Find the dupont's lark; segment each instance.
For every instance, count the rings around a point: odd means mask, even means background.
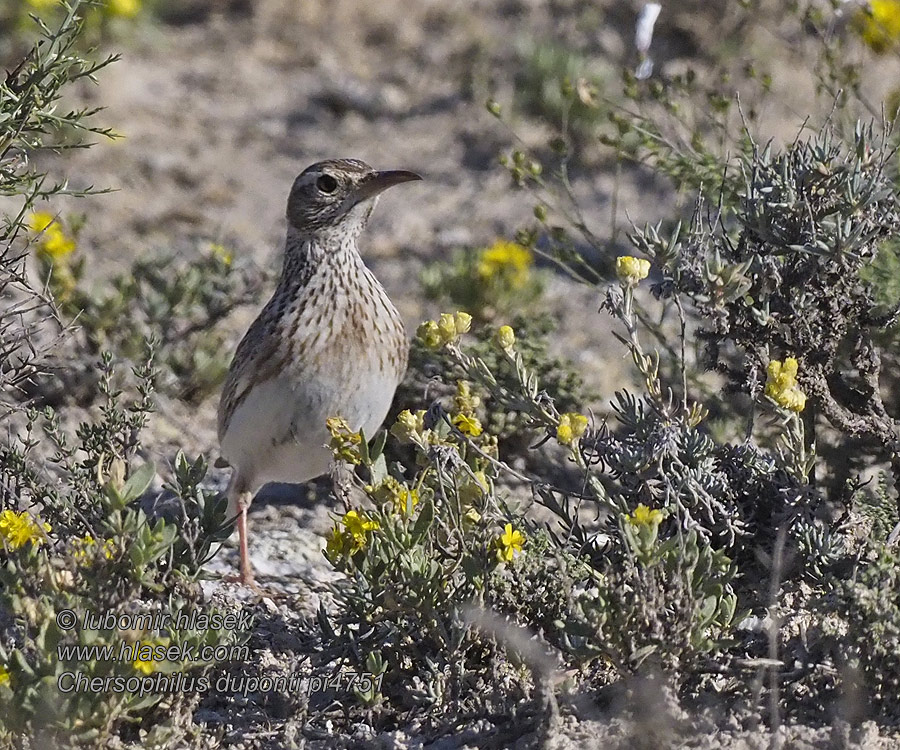
[[[320,162],[309,167],[295,180],[287,204],[288,225],[282,274],[275,292],[240,342],[228,373],[218,410],[218,434],[222,453],[234,469],[228,490],[229,516],[237,515],[241,561],[240,580],[254,584],[248,552],[247,512],[254,494],[266,481],[305,482],[327,471],[330,461],[325,420],[335,415],[346,418],[351,428],[372,435],[384,419],[407,363],[408,343],[400,316],[379,282],[362,261],[356,245],[380,193],[393,185],[422,178],[408,171],[376,171],[359,160],[345,159]]]

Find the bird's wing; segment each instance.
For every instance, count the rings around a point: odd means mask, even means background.
[[[266,319],[261,315],[251,326],[238,346],[224,385],[218,412],[218,435],[221,442],[236,407],[244,400],[253,387],[276,377],[282,370],[282,364],[277,356],[278,348],[278,338],[269,331]]]

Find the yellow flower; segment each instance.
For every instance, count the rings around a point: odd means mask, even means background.
[[[409,410],[404,410],[399,414],[395,423],[391,428],[390,432],[401,442],[413,442],[421,439],[425,430],[424,425],[424,410],[419,410],[414,413]]]
[[[5,665],[0,665],[0,687],[1,687],[10,683],[11,677],[9,670],[7,669]]]
[[[419,502],[418,490],[410,489],[392,476],[388,476],[375,487],[366,487],[366,490],[375,501],[381,505],[391,502],[394,512],[404,516],[410,515]]]
[[[27,0],[28,4],[32,7],[38,10],[45,10],[53,7],[59,4],[59,0]]]
[[[534,261],[532,251],[516,243],[504,240],[498,240],[492,246],[481,251],[477,265],[477,274],[486,281],[499,276],[508,280],[509,285],[513,288],[520,288],[527,283],[532,265]]]
[[[584,415],[577,413],[566,413],[561,415],[559,424],[557,428],[556,437],[559,443],[563,445],[572,445],[584,435],[588,424],[588,419]]]
[[[496,336],[496,342],[503,350],[510,350],[515,344],[516,339],[514,329],[508,325],[503,325],[498,330]]]
[[[93,556],[97,543],[90,533],[81,538],[73,541],[73,555],[76,561],[80,563],[86,563]],[[103,556],[108,560],[112,559],[115,553],[115,544],[112,538],[107,538],[102,547]]]
[[[77,562],[82,563],[86,562],[90,553],[91,549],[96,543],[92,535],[88,534],[81,538],[73,541],[73,556]]]
[[[639,504],[633,512],[628,518],[629,523],[635,526],[658,526],[664,518],[663,512],[657,509],[652,510],[644,504]]]
[[[799,367],[795,357],[787,357],[783,363],[777,360],[770,361],[767,367],[767,380],[764,392],[781,407],[792,411],[799,412],[805,408],[806,396],[797,384],[796,377]]]
[[[351,430],[347,421],[341,417],[331,417],[326,420],[326,426],[331,434],[331,440],[329,446],[333,454],[336,458],[352,464],[359,464],[361,460],[360,446],[362,441],[360,433]]]
[[[159,646],[166,646],[170,641],[166,638],[162,638],[145,641],[138,641],[136,645],[136,657],[132,662],[132,668],[146,675],[154,673],[157,669],[158,662],[154,659],[154,650]]]
[[[455,327],[457,336],[460,336],[471,331],[472,316],[464,311],[459,311],[455,313],[454,318]]]
[[[347,554],[352,554],[364,548],[368,540],[367,534],[378,529],[380,524],[369,519],[362,513],[352,510],[346,513],[341,520],[337,522],[326,537],[325,555],[332,563],[336,563],[339,558]]]
[[[417,330],[417,339],[429,349],[437,349],[443,346],[444,340],[438,328],[438,324],[433,320],[429,320],[422,323]]]
[[[477,437],[482,434],[483,429],[481,423],[476,417],[463,414],[459,414],[451,420],[453,424],[462,433],[470,437]]]
[[[398,416],[396,421],[390,430],[391,434],[402,443],[414,442],[422,440],[425,431],[424,424],[424,410],[419,410],[414,413],[409,410],[404,410]]]
[[[448,313],[442,313],[437,323],[439,333],[443,341],[447,342],[453,340],[456,336],[456,326],[454,316]]]
[[[0,513],[0,537],[10,549],[16,550],[29,542],[37,546],[45,541],[46,533],[51,532],[51,527],[48,523],[38,524],[27,511],[17,512],[10,510],[5,510]]]
[[[140,0],[108,0],[107,11],[109,15],[114,16],[130,18],[134,17],[141,11],[141,4]]]
[[[233,261],[233,254],[224,245],[217,243],[213,243],[210,247],[210,251],[213,256],[219,260],[226,266],[230,266]]]
[[[404,487],[402,491],[394,498],[394,508],[396,512],[404,516],[410,516],[417,506],[420,500],[418,491],[415,489],[408,489]]]
[[[440,333],[444,341],[448,342],[452,341],[470,330],[472,318],[468,313],[462,312],[457,312],[454,314],[446,313],[442,313],[437,324]]]
[[[446,313],[441,314],[438,322],[431,320],[423,322],[417,330],[417,337],[428,349],[439,349],[447,344],[455,342],[459,337],[471,329],[472,316],[462,311],[454,314]]]
[[[52,214],[45,212],[33,212],[29,218],[29,227],[36,236],[38,244],[38,252],[45,257],[54,261],[59,261],[64,259],[76,249],[76,243],[71,239],[67,237],[59,223]]]
[[[156,671],[156,662],[149,660],[135,659],[132,664],[134,669],[141,672],[145,675],[149,675]]]
[[[469,381],[461,380],[457,382],[457,390],[454,401],[456,408],[460,413],[467,414],[473,414],[481,403],[481,398],[471,393],[471,386]]]
[[[498,559],[507,562],[512,560],[515,554],[521,552],[526,537],[518,530],[514,530],[511,524],[507,523],[504,528],[504,532],[496,538],[496,542]]]
[[[325,553],[327,558],[333,562],[339,557],[343,555],[346,541],[348,541],[348,537],[340,529],[339,525],[335,525],[326,537],[326,544]]]
[[[64,258],[71,254],[76,248],[75,241],[67,237],[57,225],[53,225],[45,234],[41,243],[41,249],[46,255],[55,260],[59,260]]]
[[[806,394],[798,388],[792,388],[781,392],[776,400],[782,407],[798,413],[804,410],[806,402]]]
[[[771,386],[773,390],[784,390],[796,386],[796,377],[799,368],[796,358],[788,357],[782,362],[776,360],[770,361],[767,367],[767,386]]]
[[[28,223],[30,228],[33,233],[38,234],[45,230],[54,223],[55,219],[54,215],[47,212],[33,212],[29,217]]]
[[[366,515],[355,510],[351,510],[346,513],[341,521],[351,538],[351,551],[355,552],[362,549],[366,545],[368,532],[374,531],[380,528],[377,522],[367,518]]]
[[[619,256],[616,261],[616,273],[619,280],[624,286],[633,286],[637,284],[648,276],[651,266],[650,261],[629,256]]]
[[[874,51],[879,54],[886,52],[900,42],[900,0],[870,0],[868,8],[859,8],[854,20],[854,26],[866,44]]]

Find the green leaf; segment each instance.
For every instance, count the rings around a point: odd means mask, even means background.
[[[711,623],[719,607],[719,601],[717,597],[713,596],[709,596],[704,599],[698,615],[701,626],[704,627]]]
[[[136,711],[150,707],[162,700],[163,696],[161,695],[151,693],[142,696],[138,695],[130,697],[127,702],[128,708],[132,711]]]
[[[427,534],[433,522],[435,509],[433,502],[430,498],[422,504],[420,511],[412,532],[412,544],[415,545],[419,544]]]
[[[370,467],[372,485],[379,485],[388,475],[385,457],[383,453],[379,452],[373,461]]]
[[[376,435],[371,442],[369,449],[369,457],[373,462],[377,462],[379,458],[383,459],[382,455],[386,441],[387,431],[382,428]]]
[[[176,455],[175,460],[175,471],[176,475],[180,480],[184,477],[189,476],[190,466],[183,451],[179,450]]]
[[[733,621],[735,613],[737,601],[737,596],[730,594],[723,597],[720,602],[717,620],[718,624],[725,626],[729,626]]]
[[[370,458],[369,447],[364,431],[360,427],[359,434],[361,439],[359,448],[361,465],[369,466],[371,462]]]
[[[121,495],[124,502],[128,503],[142,496],[148,489],[155,475],[155,467],[150,463],[146,463],[133,472],[126,482],[122,490]]]
[[[35,678],[35,673],[31,666],[26,659],[23,653],[19,649],[15,649],[12,653],[12,662],[18,671],[30,678]]]

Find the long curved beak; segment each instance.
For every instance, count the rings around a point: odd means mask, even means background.
[[[358,200],[363,200],[379,194],[388,188],[403,183],[412,181],[423,180],[421,176],[413,172],[404,170],[388,170],[375,172],[363,180],[357,189],[356,196]]]

